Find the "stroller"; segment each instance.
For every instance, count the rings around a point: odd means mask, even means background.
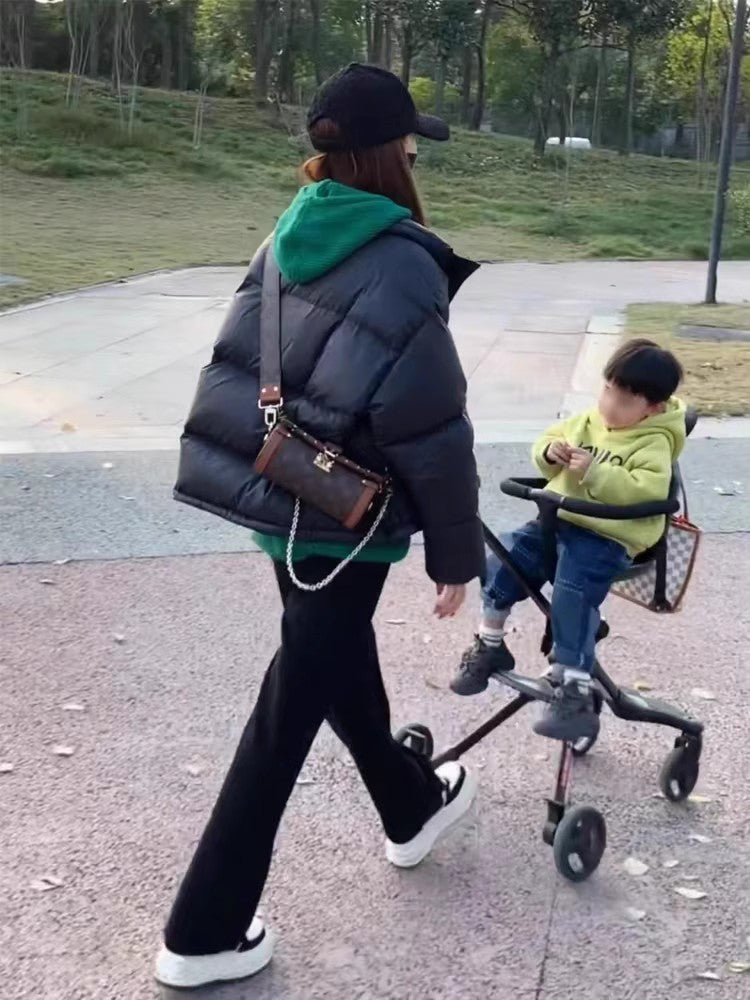
[[[554,861],[559,873],[572,882],[583,882],[597,869],[606,848],[606,825],[604,815],[590,806],[570,804],[573,760],[587,754],[597,740],[586,737],[572,744],[562,743],[553,794],[547,801],[547,818],[542,831],[543,841],[553,848]],[[593,673],[595,709],[600,714],[605,702],[617,717],[629,721],[653,723],[677,730],[678,734],[662,768],[658,783],[667,800],[680,803],[690,795],[698,781],[703,725],[672,706],[634,690],[618,687],[596,659]],[[505,479],[500,489],[509,496],[536,503],[545,541],[545,559],[548,579],[554,579],[556,559],[556,531],[558,510],[613,520],[623,520],[675,514],[680,510],[680,493],[685,493],[678,465],[674,463],[668,499],[619,507],[562,497],[547,490],[545,479]],[[486,722],[455,745],[434,757],[434,742],[429,728],[417,722],[398,730],[394,738],[430,759],[433,767],[456,760],[532,701],[550,701],[555,691],[546,677],[531,678],[513,671],[502,674],[502,682],[516,692],[516,696]],[[550,602],[519,570],[508,551],[487,526],[483,525],[486,545],[506,565],[547,620],[541,648],[544,655],[551,653]],[[618,580],[635,580],[656,569],[657,584],[666,567],[668,520],[664,534],[657,544],[639,556]],[[657,590],[651,609],[658,611],[671,610]],[[698,418],[690,409],[686,415],[686,431],[689,436]],[[602,618],[596,640],[601,642],[609,633],[609,625]]]

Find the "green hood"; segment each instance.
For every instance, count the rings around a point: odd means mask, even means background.
[[[368,193],[328,180],[302,188],[277,223],[274,238],[274,250],[281,272],[289,282],[304,284],[314,280],[331,270],[381,233],[412,214],[386,197]]]

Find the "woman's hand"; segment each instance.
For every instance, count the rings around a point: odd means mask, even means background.
[[[440,619],[448,617],[453,617],[461,608],[465,600],[466,594],[466,585],[455,585],[437,584],[437,591],[438,597],[434,609],[434,614]]]

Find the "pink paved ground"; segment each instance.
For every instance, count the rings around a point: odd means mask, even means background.
[[[320,736],[304,775],[314,781],[297,789],[284,823],[263,909],[281,935],[274,967],[253,982],[202,994],[224,1000],[569,1000],[576,998],[735,1000],[749,995],[750,977],[728,974],[725,963],[750,957],[750,874],[747,718],[750,689],[747,655],[750,537],[709,537],[684,615],[661,619],[618,602],[611,606],[612,634],[602,659],[624,683],[641,678],[697,712],[708,725],[700,790],[710,803],[676,808],[655,797],[656,775],[671,742],[668,733],[606,719],[600,744],[578,770],[575,799],[602,807],[609,821],[609,847],[600,872],[579,889],[562,883],[540,838],[544,798],[553,777],[552,748],[531,734],[529,714],[517,717],[468,756],[482,781],[474,818],[415,873],[400,873],[387,867],[373,811],[345,753],[328,731]],[[259,555],[231,555],[2,568],[0,574],[2,618],[0,759],[14,763],[14,772],[0,775],[4,835],[0,867],[0,971],[3,1000],[149,1000],[163,995],[149,977],[162,919],[209,808],[273,647],[278,609],[266,565]],[[440,744],[457,737],[490,713],[498,699],[487,696],[460,702],[442,690],[473,623],[471,615],[442,627],[428,618],[429,592],[417,553],[393,576],[379,616],[381,648],[397,723],[421,719],[432,726]],[[529,660],[536,646],[538,620],[530,611],[521,617],[515,648]],[[626,875],[621,865],[632,854],[652,866],[641,879]],[[708,898],[691,904],[672,891],[677,884],[704,888]],[[39,893],[29,884],[47,874],[64,880],[61,888]],[[695,687],[714,689],[716,702],[697,702],[690,692]],[[692,978],[706,969],[720,973],[720,985]],[[52,755],[58,742],[76,748],[69,759]],[[628,921],[626,906],[646,911],[642,922]],[[714,838],[707,846],[687,839],[695,830]],[[60,710],[70,700],[86,706],[82,714]],[[681,862],[673,871],[661,867],[671,857]]]

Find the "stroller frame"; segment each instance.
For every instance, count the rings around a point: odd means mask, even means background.
[[[605,703],[619,719],[665,726],[678,732],[661,771],[658,783],[664,796],[673,803],[686,800],[697,784],[702,746],[703,725],[671,705],[637,691],[618,686],[596,658],[593,672],[595,708],[599,714]],[[581,882],[590,876],[597,867],[606,848],[606,824],[603,815],[589,806],[570,806],[574,758],[587,754],[597,737],[561,744],[553,793],[547,800],[547,814],[542,833],[544,842],[553,847],[555,864],[559,872],[570,881]],[[545,480],[506,479],[500,487],[505,494],[536,502],[545,540],[548,578],[554,579],[557,516],[559,509],[609,519],[631,519],[676,513],[680,506],[677,496],[681,485],[679,470],[675,465],[669,499],[621,507],[564,498],[547,490]],[[532,678],[510,671],[497,678],[517,695],[483,724],[454,745],[433,756],[434,744],[429,728],[417,723],[402,728],[394,738],[429,758],[434,768],[448,761],[456,761],[532,701],[551,701],[555,690],[545,677]],[[526,578],[500,540],[483,524],[486,546],[501,560],[547,619],[542,651],[546,655],[551,650],[550,602],[538,588]],[[629,578],[643,569],[664,550],[659,544],[625,572]],[[596,638],[598,642],[609,634],[609,627],[603,618]]]

